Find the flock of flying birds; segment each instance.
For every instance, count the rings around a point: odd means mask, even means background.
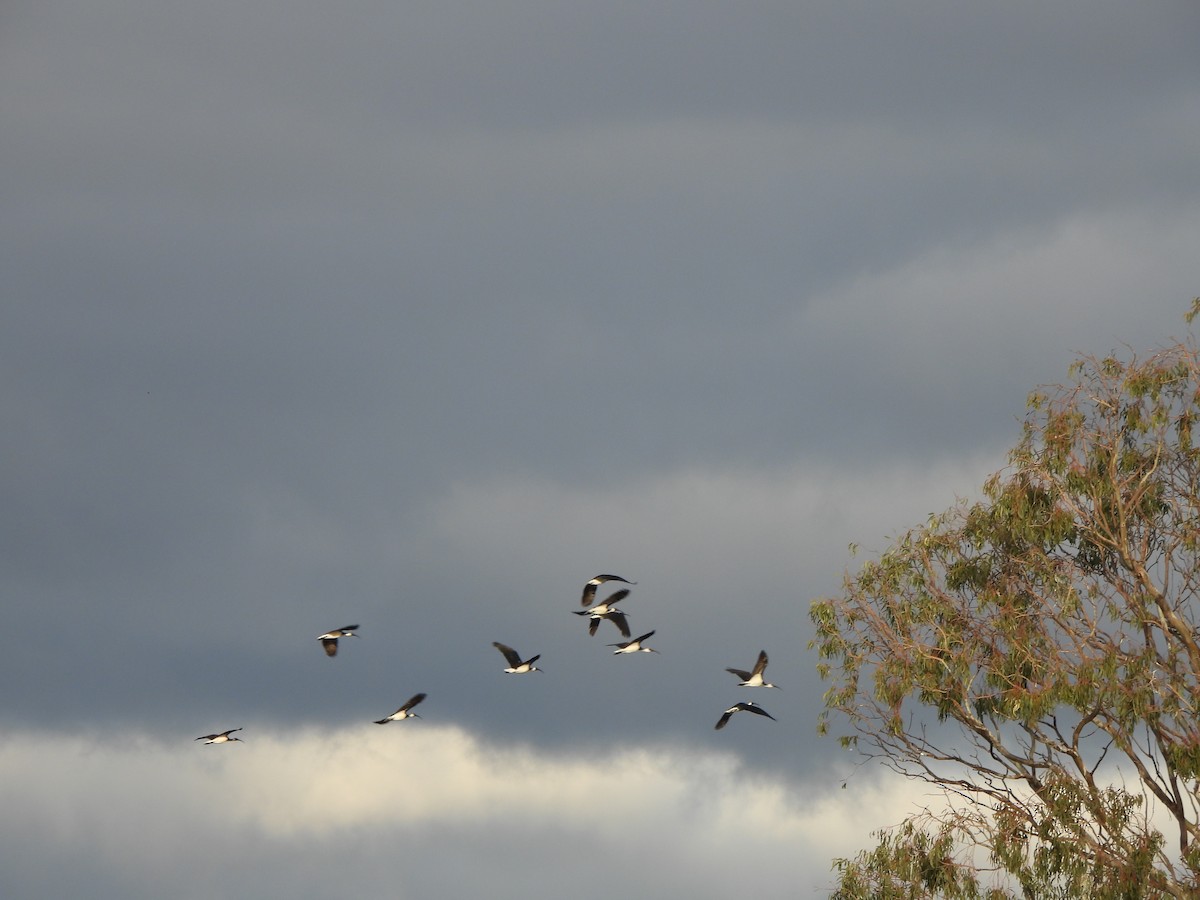
[[[574,611],[576,615],[588,617],[588,634],[594,637],[602,621],[607,620],[613,623],[625,641],[608,644],[615,654],[650,653],[659,652],[643,643],[655,634],[654,629],[633,639],[625,612],[617,608],[617,604],[630,594],[630,589],[620,589],[596,603],[598,587],[608,582],[636,585],[619,575],[601,574],[585,582],[581,598],[582,610]],[[741,687],[779,688],[763,678],[769,656],[761,650],[751,671],[727,667],[727,672],[737,676]],[[509,674],[525,674],[541,671],[536,665],[540,654],[524,659],[511,647],[495,640],[492,645],[502,654],[508,665],[503,671]],[[358,625],[350,625],[328,631],[317,636],[328,657],[337,656],[340,638],[357,636]],[[413,711],[428,695],[422,691],[411,697],[393,713],[374,722],[381,725],[421,716]],[[766,710],[751,701],[741,701],[725,709],[715,726],[716,731],[723,729],[736,712],[749,712],[775,720]],[[223,732],[194,738],[209,745],[243,741],[234,734],[244,729],[236,728]]]

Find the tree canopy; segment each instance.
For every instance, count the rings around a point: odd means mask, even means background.
[[[1200,896],[1200,568],[1196,559],[1200,539],[1200,360],[1192,341],[1174,343],[1146,358],[1084,357],[1072,367],[1070,382],[1032,393],[1022,432],[1005,469],[986,481],[979,501],[960,503],[900,537],[886,552],[846,578],[841,594],[812,603],[820,673],[830,683],[820,728],[843,727],[841,741],[907,776],[930,782],[944,800],[879,834],[878,847],[837,863],[837,898],[1124,898]]]

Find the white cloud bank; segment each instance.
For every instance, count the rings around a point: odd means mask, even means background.
[[[722,898],[746,890],[760,897],[820,896],[831,880],[829,862],[866,844],[871,829],[897,821],[919,796],[920,786],[855,778],[846,791],[832,778],[817,784],[791,785],[746,774],[730,757],[661,747],[637,747],[610,756],[587,759],[484,745],[462,729],[419,722],[325,733],[247,734],[245,744],[205,746],[181,737],[169,743],[131,734],[112,744],[99,737],[17,733],[0,743],[0,842],[10,863],[0,873],[0,890],[6,898],[40,895],[138,898],[211,896],[274,897],[380,896],[603,897],[631,882],[644,897]]]

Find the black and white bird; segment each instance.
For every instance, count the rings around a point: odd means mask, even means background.
[[[594,636],[597,632],[601,621],[606,620],[610,621],[615,625],[622,636],[628,638],[630,637],[631,633],[625,613],[619,610],[611,609],[602,614],[591,615],[589,622],[589,635]]]
[[[594,606],[584,610],[574,611],[576,615],[589,617],[589,635],[595,636],[601,620],[608,618],[617,627],[622,636],[629,638],[630,634],[625,613],[616,608],[616,604],[629,595],[630,591],[626,588],[617,591]]]
[[[639,652],[658,653],[658,651],[647,646],[643,646],[642,642],[654,635],[655,631],[651,631],[627,642],[607,644],[608,646],[615,647],[614,654],[627,654]]]
[[[583,610],[573,611],[575,615],[584,616],[602,616],[616,609],[616,604],[627,597],[630,592],[627,588],[615,592],[594,606]]]
[[[582,592],[581,602],[581,606],[586,607],[593,603],[597,589],[600,585],[610,581],[614,581],[629,584],[637,584],[620,576],[608,574],[601,574],[589,580],[585,585]]]
[[[380,720],[375,720],[375,724],[386,724],[392,721],[400,721],[409,718],[421,717],[411,710],[425,699],[427,695],[423,692],[415,695],[399,708],[392,714]]]
[[[229,742],[242,741],[242,739],[231,735],[235,732],[243,730],[242,728],[236,728],[225,732],[215,734],[211,734],[194,738],[198,741],[202,740],[207,744],[217,744]]]
[[[341,628],[331,630],[318,636],[317,639],[321,641],[327,656],[332,657],[336,655],[338,651],[338,641],[340,637],[359,636],[354,634],[359,627],[358,625],[352,625]]]
[[[540,654],[523,661],[520,656],[514,649],[499,642],[493,642],[493,646],[499,650],[510,665],[502,671],[512,674],[524,674],[536,671],[543,671],[533,664],[540,658]]]
[[[724,728],[732,716],[739,711],[752,712],[758,715],[764,716],[775,721],[774,717],[751,701],[743,701],[737,703],[724,711],[724,713],[715,725],[715,730],[720,730]]]
[[[740,679],[739,686],[746,687],[761,687],[782,689],[775,685],[765,681],[763,675],[768,663],[768,654],[761,650],[753,669],[749,672],[734,668],[726,668],[727,672],[735,675]]]

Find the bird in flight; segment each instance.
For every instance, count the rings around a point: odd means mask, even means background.
[[[622,636],[628,638],[630,637],[631,633],[627,620],[626,614],[620,610],[612,609],[602,614],[591,615],[589,622],[589,635],[594,636],[598,629],[600,622],[604,620],[610,621],[615,625]]]
[[[724,728],[730,719],[735,713],[744,711],[754,713],[775,720],[771,715],[751,701],[742,701],[725,710],[723,714],[715,726],[715,730],[720,730]]]
[[[400,721],[407,718],[421,717],[411,710],[425,699],[426,693],[418,693],[408,700],[405,704],[400,707],[392,714],[380,720],[375,720],[375,724],[385,724],[392,721]]]
[[[623,637],[630,638],[630,632],[624,612],[617,609],[616,604],[629,595],[630,591],[626,588],[615,592],[604,600],[587,609],[574,611],[576,615],[589,617],[589,635],[595,636],[601,620],[608,619],[616,626]]]
[[[575,611],[574,614],[581,616],[602,616],[614,610],[617,603],[626,598],[630,592],[627,588],[615,592],[605,599],[591,608]]]
[[[493,646],[501,652],[509,665],[502,671],[513,674],[523,674],[542,670],[533,664],[540,658],[540,654],[523,661],[519,654],[513,649],[499,642],[493,642]]]
[[[760,651],[753,670],[749,672],[734,668],[727,668],[726,671],[740,678],[739,686],[750,687],[778,688],[780,687],[764,680],[763,673],[768,664],[768,656],[766,651]]]
[[[242,741],[242,739],[237,737],[231,736],[235,732],[243,730],[242,728],[236,728],[225,732],[197,737],[195,740],[202,740],[207,744],[217,744],[238,741]]]
[[[338,641],[340,637],[359,636],[355,633],[359,626],[357,625],[352,625],[341,628],[331,630],[318,636],[317,639],[321,641],[327,656],[331,657],[336,656],[338,649]]]
[[[643,646],[642,642],[654,635],[656,631],[649,632],[629,641],[625,642],[608,644],[608,646],[615,647],[614,654],[627,654],[641,652],[657,653],[660,652],[647,646]]]
[[[629,584],[637,584],[620,576],[609,574],[602,574],[596,576],[585,583],[582,593],[581,602],[581,606],[586,607],[592,604],[598,587],[602,584],[613,581]]]

